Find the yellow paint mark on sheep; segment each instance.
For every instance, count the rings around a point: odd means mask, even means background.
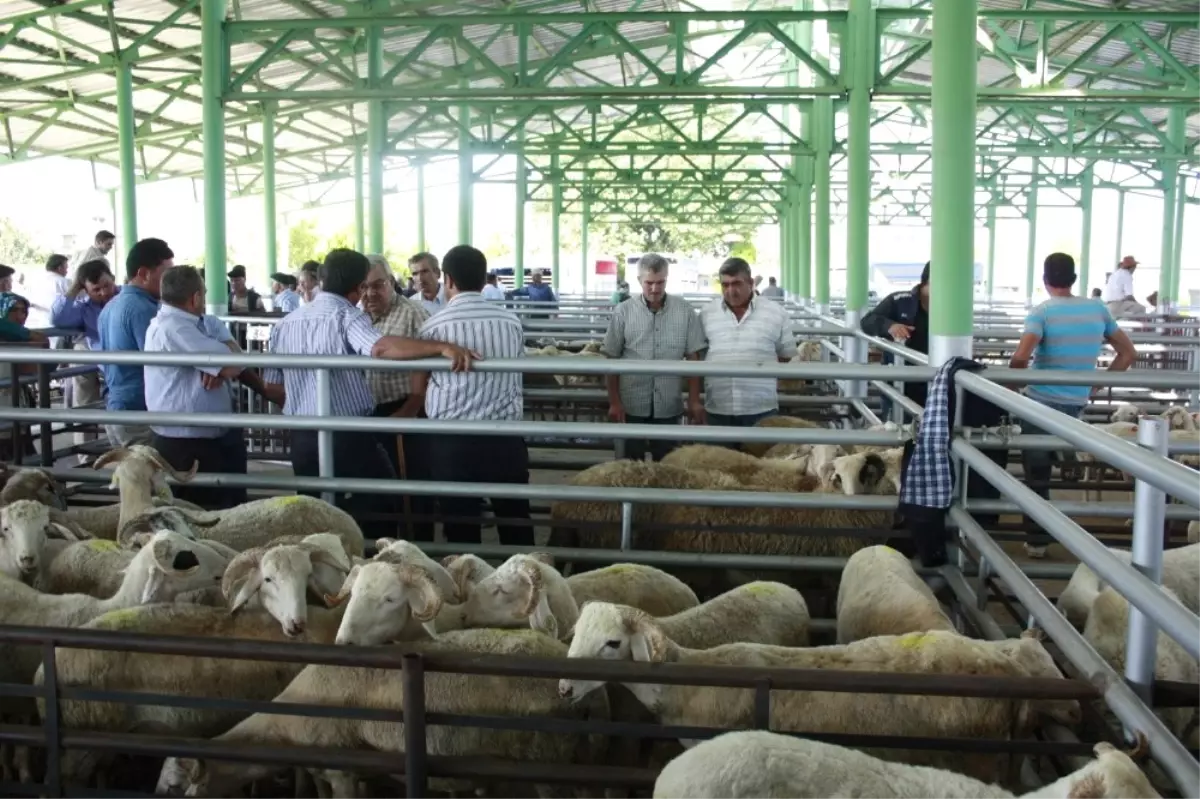
[[[631,564],[614,564],[604,569],[607,573],[614,574],[622,574],[634,571]]]
[[[746,592],[754,596],[767,596],[779,593],[779,587],[775,583],[759,581],[747,584],[743,586]]]
[[[91,539],[86,541],[86,545],[90,550],[101,553],[108,553],[120,551],[120,546],[114,541],[103,539]]]
[[[97,618],[93,623],[94,628],[110,630],[120,630],[134,625],[141,613],[142,607],[135,607],[110,611]]]
[[[931,643],[932,637],[930,633],[926,632],[920,632],[916,633],[910,633],[900,637],[898,642],[901,647],[908,649],[916,649],[921,648]]]
[[[303,501],[305,497],[298,495],[290,495],[272,498],[272,504],[283,507],[294,505]]]

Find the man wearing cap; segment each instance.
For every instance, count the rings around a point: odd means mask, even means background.
[[[1104,342],[1110,344],[1117,353],[1108,370],[1118,372],[1127,370],[1136,360],[1136,349],[1127,335],[1119,328],[1106,307],[1093,299],[1074,296],[1071,291],[1077,279],[1073,257],[1062,253],[1054,253],[1046,258],[1044,265],[1044,285],[1050,299],[1034,308],[1027,317],[1024,332],[1009,365],[1011,369],[1032,368],[1036,370],[1094,371]],[[1025,395],[1053,410],[1078,419],[1090,399],[1091,387],[1087,385],[1028,385],[1025,390]],[[1047,499],[1051,467],[1051,452],[1026,449],[1022,454],[1025,478],[1040,496]],[[1035,527],[1025,545],[1028,556],[1043,558],[1050,537]],[[1027,421],[1022,421],[1023,432],[1038,435],[1044,432]]]
[[[930,263],[926,262],[921,274],[920,283],[912,289],[893,293],[887,296],[862,318],[859,326],[867,334],[906,344],[908,348],[923,354],[928,354],[929,324]],[[923,406],[927,396],[928,385],[924,382],[904,383],[904,393],[906,397]],[[893,356],[885,352],[882,363],[893,363]],[[884,406],[885,417],[891,404],[885,397]]]
[[[1133,274],[1139,264],[1133,256],[1125,256],[1109,276],[1104,290],[1103,299],[1113,317],[1137,315],[1146,313],[1146,307],[1136,301],[1134,294]]]
[[[291,275],[281,272],[271,274],[273,299],[273,309],[278,312],[289,313],[300,307],[301,296],[295,291],[297,284],[297,279]]]
[[[244,266],[237,265],[227,273],[229,281],[228,312],[232,314],[258,312],[263,311],[263,305],[257,292],[246,287],[246,271]]]

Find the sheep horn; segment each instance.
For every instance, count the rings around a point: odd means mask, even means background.
[[[194,460],[192,465],[187,472],[181,472],[177,470],[167,462],[163,456],[155,449],[147,447],[147,456],[163,471],[169,473],[177,482],[189,482],[195,475],[199,468],[199,464],[198,460]]]
[[[1149,751],[1149,743],[1147,737],[1140,729],[1135,732],[1135,744],[1133,748],[1124,751],[1131,759],[1138,760],[1145,758]]]
[[[411,613],[416,620],[422,623],[432,621],[440,613],[443,602],[443,598],[432,581],[424,571],[416,567],[410,565],[406,566],[393,566],[401,580],[408,583],[418,589],[424,602],[423,609],[418,610],[416,606],[410,603]]]
[[[252,548],[238,554],[226,567],[222,579],[221,587],[222,597],[229,603],[240,589],[248,574],[259,565],[262,548]]]
[[[335,569],[344,574],[348,574],[350,567],[338,559],[337,556],[325,549],[311,544],[301,543],[296,546],[308,552],[312,565],[323,564]]]
[[[130,450],[124,447],[120,447],[104,453],[92,464],[92,469],[99,469],[111,463],[117,463],[125,459],[130,454]]]
[[[526,617],[532,616],[541,598],[542,588],[542,575],[533,561],[523,561],[518,566],[518,572],[530,585],[529,595],[526,605],[522,610],[522,615]]]
[[[328,608],[335,608],[341,605],[349,595],[346,591],[338,591],[340,592],[336,595],[323,594],[323,598]]]

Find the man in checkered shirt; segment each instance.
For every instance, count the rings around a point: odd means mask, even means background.
[[[687,301],[680,297],[667,297],[668,262],[660,254],[647,253],[638,262],[638,278],[643,293],[616,306],[601,349],[607,357],[646,360],[698,360],[707,344],[700,319]],[[684,412],[680,376],[611,375],[606,378],[610,406],[608,418],[617,423],[678,425]],[[700,377],[688,378],[687,414],[693,423],[703,424],[705,411],[700,396]],[[643,460],[648,447],[645,440],[625,441],[626,456],[634,460]],[[667,440],[650,441],[648,448],[653,460],[661,460],[675,444]]]

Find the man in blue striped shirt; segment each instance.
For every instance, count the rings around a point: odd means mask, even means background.
[[[370,317],[356,306],[364,294],[370,265],[365,255],[349,249],[334,249],[325,258],[322,289],[309,303],[287,315],[272,331],[269,349],[271,353],[326,356],[354,354],[390,360],[406,360],[442,356],[451,360],[455,371],[466,370],[474,354],[453,344],[382,335],[372,326]],[[395,478],[391,462],[374,433],[334,432],[334,476],[353,478]],[[264,369],[265,396],[282,405],[286,415],[317,416],[317,374],[315,369]],[[334,416],[370,416],[376,404],[362,370],[331,370],[331,411]],[[317,431],[291,431],[292,467],[296,476],[319,476]],[[351,514],[395,513],[395,504],[388,495],[337,493],[335,503]],[[368,538],[396,535],[396,522],[358,522]]]
[[[1036,307],[1027,316],[1024,333],[1010,362],[1010,367],[1016,369],[1031,367],[1036,370],[1094,371],[1104,343],[1110,344],[1117,353],[1108,371],[1126,371],[1136,360],[1136,350],[1130,339],[1116,324],[1108,309],[1100,301],[1072,295],[1072,288],[1076,281],[1075,264],[1071,256],[1056,252],[1046,258],[1044,265],[1044,284],[1050,299]],[[1028,385],[1026,395],[1053,410],[1076,418],[1080,417],[1090,398],[1091,385]],[[1024,476],[1041,497],[1047,498],[1051,469],[1051,452],[1027,450],[1023,452]],[[1052,540],[1042,532],[1030,534],[1025,550],[1032,557],[1044,557],[1046,545]],[[1021,427],[1027,434],[1039,434],[1045,432],[1024,420]]]
[[[421,338],[451,341],[489,358],[513,359],[525,356],[522,324],[515,314],[481,297],[486,280],[487,262],[483,252],[463,244],[447,252],[441,264],[447,299],[445,308],[422,324]],[[424,393],[428,418],[493,421],[501,430],[505,421],[519,421],[523,414],[522,374],[515,372],[460,373],[414,373],[414,393]],[[432,478],[440,482],[529,483],[528,452],[523,436],[449,435],[436,437],[427,447]],[[517,546],[535,545],[528,499],[490,498],[501,544]],[[444,516],[478,520],[483,510],[480,497],[442,497],[440,504]],[[456,543],[481,543],[480,521],[444,522],[445,540]]]

